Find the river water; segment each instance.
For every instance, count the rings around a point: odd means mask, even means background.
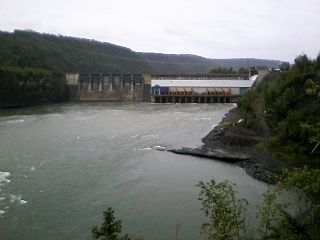
[[[122,220],[123,230],[134,237],[163,240],[175,239],[177,229],[179,239],[202,239],[199,234],[201,225],[205,220],[200,210],[201,204],[197,198],[198,192],[196,185],[199,180],[208,181],[212,178],[218,180],[228,180],[236,182],[239,195],[250,200],[253,204],[261,200],[261,194],[266,191],[266,185],[253,179],[237,166],[221,162],[155,150],[155,146],[182,147],[180,146],[196,147],[201,145],[201,140],[222,118],[233,106],[232,104],[191,104],[179,105],[140,103],[135,104],[115,103],[85,103],[81,104],[66,104],[0,111],[0,239],[7,240],[56,240],[89,239],[92,226],[102,224],[102,212],[110,206],[115,210],[116,217]]]

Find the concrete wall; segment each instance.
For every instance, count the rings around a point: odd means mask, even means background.
[[[75,101],[79,100],[79,76],[81,75],[74,73],[67,73],[66,76],[66,86],[68,99],[71,101]]]
[[[150,84],[143,84],[145,83],[143,74],[81,74],[79,80],[79,87],[78,92],[80,101],[143,101],[150,100],[150,92],[147,90],[150,89]],[[145,81],[148,83],[148,79]]]
[[[204,102],[208,103],[219,102],[237,102],[240,96],[244,94],[248,89],[248,87],[240,87],[223,85],[219,87],[212,87],[211,85],[208,87],[194,87],[186,85],[182,86],[165,87],[165,91],[163,92],[164,87],[158,86],[152,86],[153,76],[146,74],[109,74],[105,73],[94,74],[90,73],[86,74],[75,74],[71,73],[66,75],[66,80],[69,99],[77,101],[127,101],[138,102],[143,101],[166,102]],[[249,82],[249,80],[229,80],[238,83],[241,81]],[[215,85],[221,80],[212,80]],[[167,81],[163,78],[167,76],[160,76],[162,77],[160,81]],[[200,79],[195,81],[198,85],[198,81],[205,81]],[[169,98],[161,98],[160,94]],[[180,84],[184,80],[177,80]],[[222,83],[226,85],[225,80]],[[177,99],[173,99],[176,95]]]
[[[78,85],[79,78],[79,74],[75,73],[67,73],[66,76],[66,84],[69,85]]]

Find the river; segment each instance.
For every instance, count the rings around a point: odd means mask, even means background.
[[[92,226],[102,224],[102,212],[110,206],[115,210],[116,217],[122,220],[123,231],[134,237],[140,237],[146,240],[162,240],[175,239],[176,229],[180,240],[200,239],[200,226],[205,220],[200,210],[201,204],[197,198],[198,192],[196,185],[199,180],[208,181],[212,178],[218,180],[228,180],[236,182],[239,195],[247,198],[254,203],[261,200],[261,194],[266,191],[267,186],[247,175],[244,170],[237,166],[221,162],[155,150],[155,146],[179,147],[183,146],[194,147],[201,145],[201,140],[222,118],[234,106],[230,104],[183,104],[179,105],[140,103],[135,104],[117,103],[84,103],[43,106],[28,108],[0,110],[0,240],[56,240],[89,239]]]

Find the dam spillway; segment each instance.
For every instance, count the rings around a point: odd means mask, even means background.
[[[247,90],[253,86],[258,78],[257,71],[253,74],[227,74],[205,75],[161,75],[139,74],[121,74],[99,73],[67,74],[66,79],[69,98],[75,101],[102,101],[125,102],[137,102],[172,103],[233,103],[238,102],[241,96],[245,94]]]

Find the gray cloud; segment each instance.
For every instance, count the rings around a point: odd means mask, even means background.
[[[319,53],[320,25],[320,0],[259,0],[239,0],[235,1],[227,0],[222,1],[212,0],[126,0],[57,0],[53,1],[43,0],[0,0],[1,5],[0,14],[0,30],[12,31],[18,29],[32,29],[36,31],[95,39],[125,46],[137,51],[198,54],[206,57],[219,58],[244,57],[269,58],[292,61],[299,54],[305,53],[314,58]]]

